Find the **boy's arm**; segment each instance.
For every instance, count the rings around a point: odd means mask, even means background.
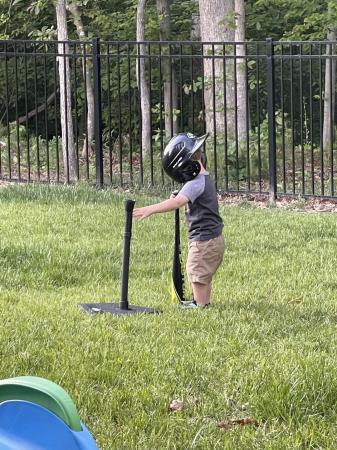
[[[133,217],[138,218],[136,219],[142,220],[149,216],[153,214],[166,212],[175,210],[183,206],[189,202],[188,198],[182,194],[178,194],[176,197],[170,198],[159,203],[147,206],[140,208],[134,208],[133,213]]]

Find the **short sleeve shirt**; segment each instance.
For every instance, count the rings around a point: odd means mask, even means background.
[[[179,193],[187,197],[189,201],[186,210],[186,216],[188,227],[189,240],[203,241],[215,238],[221,234],[223,227],[223,221],[219,213],[218,200],[215,185],[208,172],[203,172],[192,180],[185,183]]]

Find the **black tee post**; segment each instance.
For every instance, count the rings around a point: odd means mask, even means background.
[[[130,251],[132,231],[132,214],[135,202],[132,200],[125,200],[125,210],[126,216],[124,238],[124,243],[123,258],[121,280],[121,288],[120,309],[127,310],[129,309],[128,298],[128,287],[129,273]]]
[[[135,201],[131,200],[125,200],[125,210],[126,218],[125,223],[124,240],[123,257],[121,275],[121,294],[119,303],[102,303],[80,304],[83,309],[92,314],[103,313],[109,313],[115,315],[127,315],[136,313],[159,313],[160,311],[147,307],[129,305],[128,296],[129,271],[130,261],[130,254],[132,230],[132,215]]]

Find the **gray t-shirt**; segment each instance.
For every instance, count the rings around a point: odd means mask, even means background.
[[[189,239],[196,241],[203,241],[215,238],[221,234],[223,227],[223,221],[219,213],[217,195],[215,185],[208,172],[205,172],[200,174],[192,180],[185,183],[179,193],[187,197],[189,201],[187,205],[186,214]]]

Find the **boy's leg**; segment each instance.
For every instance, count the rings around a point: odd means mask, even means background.
[[[212,276],[217,270],[222,260],[224,251],[224,239],[222,234],[216,238],[206,241],[189,241],[189,249],[186,267],[188,278],[191,284],[194,298],[195,301],[198,305],[203,306],[210,303]]]
[[[207,284],[204,284],[196,282],[191,283],[192,287],[193,295],[195,301],[198,305],[202,306],[206,305],[210,303],[211,287],[211,283]]]

